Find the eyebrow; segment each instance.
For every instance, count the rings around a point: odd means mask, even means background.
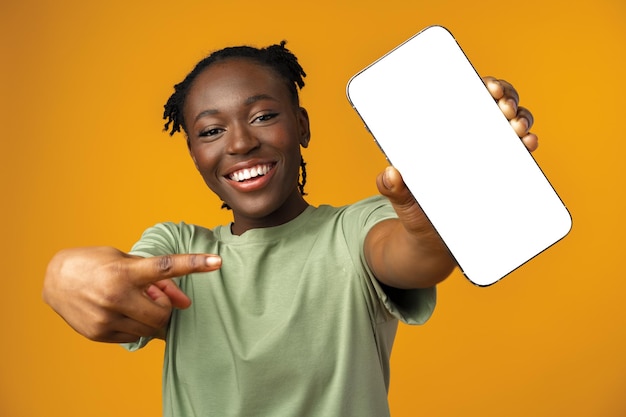
[[[248,105],[252,104],[258,101],[265,100],[267,100],[278,101],[278,100],[271,96],[267,94],[257,94],[259,95],[252,96],[245,100],[245,104]]]
[[[267,94],[259,94],[247,98],[244,102],[244,105],[248,106],[262,100],[267,100],[278,101],[277,99]],[[195,117],[194,122],[198,121],[200,118],[211,115],[218,114],[220,110],[214,109],[208,109],[201,112]]]

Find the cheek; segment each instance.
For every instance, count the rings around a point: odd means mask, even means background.
[[[215,173],[213,162],[209,161],[204,158],[199,158],[195,160],[196,166],[196,168],[205,179],[208,179],[215,176],[214,171]]]
[[[301,139],[299,131],[292,126],[283,128],[278,131],[275,131],[272,137],[273,146],[281,149],[285,152],[291,155],[299,154],[301,145]]]
[[[206,162],[202,160],[198,160],[196,164],[196,168],[200,176],[205,184],[208,188],[210,190],[217,195],[222,199],[223,199],[222,193],[219,191],[222,189],[220,184],[220,180],[217,176],[216,171],[211,168]]]
[[[200,173],[205,180],[207,181],[215,177],[214,173],[217,165],[218,158],[214,157],[209,153],[205,151],[203,153],[196,148],[190,148],[190,154],[191,158],[196,168]]]

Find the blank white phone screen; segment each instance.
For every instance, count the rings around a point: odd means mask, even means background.
[[[451,252],[465,276],[476,285],[484,286],[493,284],[564,237],[571,228],[571,218],[563,203],[531,155],[517,136],[451,33],[441,26],[432,26],[425,29],[352,77],[347,86],[348,99],[360,116],[389,161],[400,171],[405,182]]]

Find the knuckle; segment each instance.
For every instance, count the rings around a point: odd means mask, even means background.
[[[174,260],[172,256],[170,255],[165,255],[157,258],[156,264],[157,272],[161,274],[167,274],[171,273],[174,267]]]
[[[155,328],[157,329],[161,329],[166,327],[169,323],[171,315],[171,309],[170,311],[164,312],[157,317],[155,317]]]
[[[112,274],[106,273],[96,278],[94,285],[94,290],[92,293],[92,298],[95,299],[95,304],[106,310],[111,310],[123,303],[123,302],[126,297],[127,291],[125,290],[126,286],[122,284],[123,280],[121,282],[117,277],[120,276],[116,273]]]
[[[115,308],[115,307],[120,305],[123,302],[124,296],[122,293],[105,288],[100,295],[100,298],[98,304],[104,308],[109,309]]]
[[[420,208],[417,202],[410,193],[408,196],[398,202],[398,206],[399,206],[401,210],[405,211],[408,213],[412,213]]]
[[[197,255],[193,255],[188,257],[188,265],[190,268],[190,269],[194,270],[200,266],[201,266],[202,262],[202,260],[201,262],[202,257]]]
[[[89,340],[96,342],[105,342],[109,340],[110,336],[108,333],[102,332],[98,329],[93,329],[92,331],[84,335]]]
[[[113,333],[112,329],[113,325],[113,321],[109,315],[105,314],[98,314],[92,318],[91,325],[82,332],[84,336],[90,340],[95,341],[108,341]]]
[[[160,308],[147,310],[143,310],[140,316],[141,318],[134,323],[141,326],[142,330],[135,331],[143,336],[150,336],[161,329],[165,328],[169,324],[171,315],[172,309],[164,306],[157,306]]]

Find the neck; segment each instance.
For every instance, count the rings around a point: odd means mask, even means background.
[[[234,220],[231,226],[231,232],[235,235],[240,235],[251,229],[273,227],[285,224],[299,216],[309,205],[300,193],[294,195],[277,210],[265,216],[252,218],[244,215],[239,215],[233,212]]]

